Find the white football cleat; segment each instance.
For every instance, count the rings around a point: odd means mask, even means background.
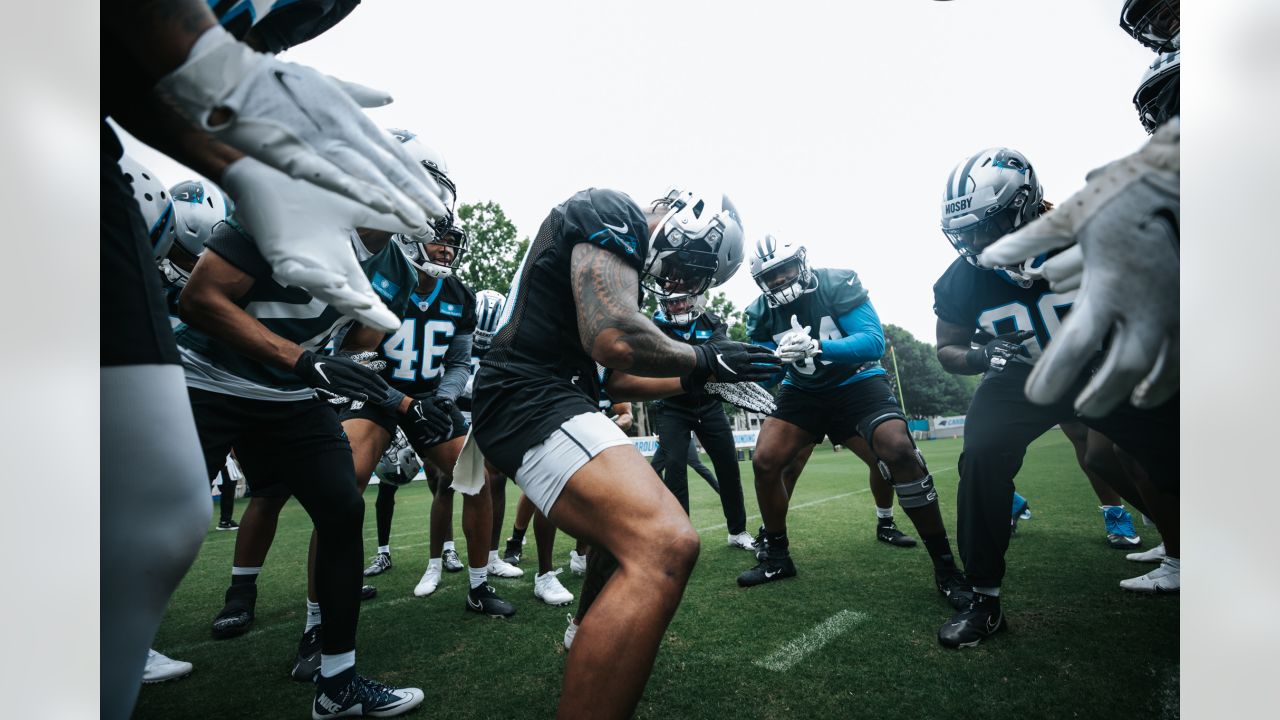
[[[487,573],[491,576],[506,578],[515,578],[520,577],[524,574],[524,570],[507,562],[500,558],[494,558],[486,567]]]
[[[575,623],[573,614],[570,613],[566,615],[568,623],[564,636],[563,641],[566,650],[570,649],[579,626]]]
[[[580,575],[584,575],[587,567],[587,556],[578,554],[575,550],[571,550],[569,568],[572,573]]]
[[[1175,593],[1180,591],[1180,567],[1176,560],[1171,563],[1167,558],[1159,567],[1144,575],[1120,581],[1121,588],[1132,591],[1150,593]]]
[[[1127,560],[1138,562],[1159,563],[1163,561],[1166,556],[1166,552],[1164,542],[1157,546],[1146,551],[1137,553],[1130,553],[1125,556]]]
[[[741,548],[746,550],[755,551],[755,538],[748,532],[744,531],[736,535],[730,534],[727,540],[728,546]]]
[[[416,597],[425,597],[433,593],[438,588],[442,573],[442,568],[429,565],[427,569],[413,591]]]
[[[574,595],[561,584],[557,577],[563,570],[558,568],[545,574],[535,575],[535,597],[550,605],[557,606],[565,605],[573,601]]]
[[[193,665],[189,662],[172,659],[152,649],[149,649],[142,679],[142,683],[157,683],[184,677],[193,671]]]

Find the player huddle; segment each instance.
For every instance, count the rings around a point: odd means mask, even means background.
[[[735,204],[723,193],[676,187],[645,205],[614,189],[585,189],[549,211],[505,295],[460,281],[471,241],[454,216],[458,192],[442,155],[408,130],[377,131],[358,109],[385,101],[376,91],[337,82],[249,48],[276,50],[318,34],[352,9],[342,2],[288,3],[264,15],[220,10],[231,36],[197,2],[186,49],[156,86],[195,126],[138,129],[123,106],[114,116],[157,147],[177,147],[170,134],[211,133],[210,150],[174,154],[222,184],[190,180],[167,190],[144,168],[104,146],[104,259],[126,269],[110,279],[122,297],[104,340],[104,379],[124,389],[147,387],[157,420],[187,427],[204,460],[202,478],[192,445],[153,451],[146,432],[120,420],[121,448],[142,458],[108,458],[108,396],[104,388],[104,458],[149,476],[166,470],[205,492],[233,448],[253,495],[240,523],[230,581],[211,633],[222,640],[250,630],[257,587],[282,506],[294,496],[314,521],[304,624],[291,676],[315,684],[312,718],[400,715],[423,702],[421,689],[391,687],[356,673],[355,641],[361,601],[377,592],[362,579],[391,569],[389,537],[395,490],[426,468],[433,495],[429,560],[414,595],[431,596],[448,571],[468,571],[466,611],[511,618],[517,609],[487,582],[488,576],[518,577],[523,533],[532,518],[539,552],[535,597],[554,606],[572,601],[549,557],[556,528],[590,546],[579,606],[564,635],[568,654],[559,712],[566,717],[625,717],[633,712],[701,548],[689,519],[686,460],[691,432],[701,440],[716,468],[730,545],[756,554],[736,582],[745,588],[797,576],[786,520],[792,489],[813,447],[824,439],[853,448],[869,467],[878,507],[877,538],[897,546],[916,544],[892,523],[892,493],[915,528],[934,568],[936,590],[955,614],[937,632],[944,647],[972,646],[1006,626],[999,596],[1012,521],[1026,510],[1013,485],[1029,442],[1058,423],[1072,438],[1102,502],[1113,547],[1139,543],[1121,497],[1158,523],[1166,545],[1134,557],[1162,562],[1157,570],[1121,584],[1136,591],[1178,590],[1176,313],[1150,332],[1134,315],[1105,348],[1108,269],[1122,262],[1096,234],[1100,216],[1143,243],[1172,245],[1176,293],[1177,3],[1128,1],[1121,24],[1160,53],[1134,100],[1153,145],[1119,163],[1146,163],[1146,185],[1112,187],[1106,207],[1051,209],[1030,159],[1009,147],[968,154],[946,177],[940,228],[960,255],[935,286],[939,360],[949,372],[984,375],[968,413],[957,510],[958,564],[931,474],[880,362],[886,339],[868,290],[854,270],[813,265],[800,240],[747,230]],[[104,601],[104,615],[130,619],[104,638],[103,715],[127,716],[138,682],[182,675],[191,667],[150,650],[142,663],[166,599],[200,544],[190,531],[194,510],[161,522],[174,539],[172,557],[158,558],[125,542],[132,529],[104,525],[104,553],[161,578]],[[765,414],[752,465],[762,525],[751,538],[724,401]],[[707,292],[731,279],[745,261],[762,294],[746,309],[748,343],[729,340],[726,323],[705,308]],[[625,435],[629,401],[661,401],[657,427],[666,458],[657,475]],[[378,550],[364,569],[362,492],[377,472]],[[498,555],[507,478],[523,491],[513,536]],[[452,542],[452,500],[461,492],[465,560]],[[1174,221],[1138,232],[1136,218],[1153,215]],[[656,317],[640,312],[646,292],[660,299]]]

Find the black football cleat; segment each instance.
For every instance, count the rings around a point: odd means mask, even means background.
[[[879,520],[877,524],[876,535],[877,540],[891,545],[897,547],[909,548],[918,545],[916,539],[904,533],[898,529],[891,518],[884,518]]]
[[[947,600],[954,610],[959,611],[966,609],[973,599],[972,587],[961,572],[957,568],[947,571],[935,571],[935,581],[938,592]]]
[[[942,625],[938,632],[938,639],[941,645],[948,648],[975,647],[985,638],[1007,628],[1007,624],[1001,608],[999,598],[975,593],[972,600],[967,608],[955,614],[952,618]]]
[[[736,580],[740,587],[750,587],[787,578],[795,577],[797,573],[793,562],[787,550],[768,549],[756,566],[741,573]]]
[[[514,616],[516,611],[513,605],[499,597],[493,587],[486,583],[469,590],[466,600],[466,610],[497,618],[508,618]]]
[[[305,682],[312,682],[320,670],[321,660],[321,641],[322,625],[318,625],[303,634],[299,642],[297,656],[290,672],[291,677],[296,681]]]
[[[211,627],[212,637],[219,640],[232,638],[246,633],[252,625],[256,601],[256,584],[232,585],[226,590],[224,606],[216,616]]]
[[[522,541],[510,537],[506,542],[503,556],[503,560],[507,563],[513,565],[519,565],[522,555]]]
[[[361,589],[361,602],[373,599],[377,594],[377,590],[376,586],[370,585],[363,585]]]

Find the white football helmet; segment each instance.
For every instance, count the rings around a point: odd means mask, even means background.
[[[168,282],[179,287],[185,286],[190,273],[189,268],[203,252],[214,225],[226,219],[232,213],[232,204],[218,187],[209,181],[190,180],[174,185],[169,191],[174,209],[175,240],[167,256],[159,261],[159,267]]]
[[[414,132],[403,129],[392,128],[387,130],[395,140],[401,143],[412,159],[420,163],[440,186],[446,194],[444,201],[446,208],[446,215],[436,222],[433,228],[437,235],[442,235],[453,225],[456,196],[456,187],[453,181],[448,177],[449,169],[444,157],[438,150],[422,142]]]
[[[473,347],[482,350],[487,350],[490,346],[504,308],[506,300],[504,295],[492,290],[481,290],[475,295],[476,305],[475,311],[477,320],[473,338]]]
[[[1154,133],[1159,126],[1180,114],[1180,50],[1160,53],[1144,73],[1133,99],[1134,105],[1138,112],[1140,120],[1148,133]]]
[[[1166,52],[1179,47],[1180,23],[1179,0],[1124,0],[1119,25],[1129,34],[1145,46],[1159,52]]]
[[[651,236],[641,275],[643,287],[660,297],[675,294],[700,294],[709,288],[723,284],[736,272],[742,262],[744,231],[736,208],[727,196],[719,193],[701,195],[673,188],[666,195],[651,204],[650,212],[665,212]]]
[[[778,307],[791,303],[803,295],[816,289],[816,279],[807,261],[807,249],[802,245],[792,241],[780,241],[771,234],[767,234],[757,242],[750,258],[750,270],[753,278],[764,294],[770,307]]]
[[[659,304],[662,316],[669,324],[682,327],[689,326],[704,314],[707,301],[706,295],[674,294],[659,298]]]
[[[156,176],[126,153],[118,162],[126,180],[130,183],[148,233],[154,256],[157,261],[167,256],[174,239],[174,220],[173,203],[167,190]]]
[[[397,428],[388,448],[380,459],[375,469],[375,473],[381,482],[385,482],[400,487],[413,480],[423,467],[422,462],[410,445],[402,430]]]
[[[1023,154],[1008,148],[994,147],[984,149],[959,162],[949,174],[941,208],[941,229],[958,253],[975,267],[981,267],[976,258],[987,247],[1000,238],[1034,220],[1043,210],[1043,189],[1031,164]],[[1019,266],[1000,268],[1017,284],[1029,287],[1033,279]]]

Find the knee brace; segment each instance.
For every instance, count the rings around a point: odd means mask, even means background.
[[[891,482],[892,475],[889,466],[881,459],[877,458],[877,467],[881,475],[887,482]],[[910,439],[913,445],[915,458],[923,471],[928,475],[927,464],[923,455],[915,445],[914,439]]]
[[[903,483],[894,483],[893,487],[898,496],[901,507],[905,510],[925,507],[937,503],[937,494],[933,484],[933,479],[929,473],[916,480]]]

